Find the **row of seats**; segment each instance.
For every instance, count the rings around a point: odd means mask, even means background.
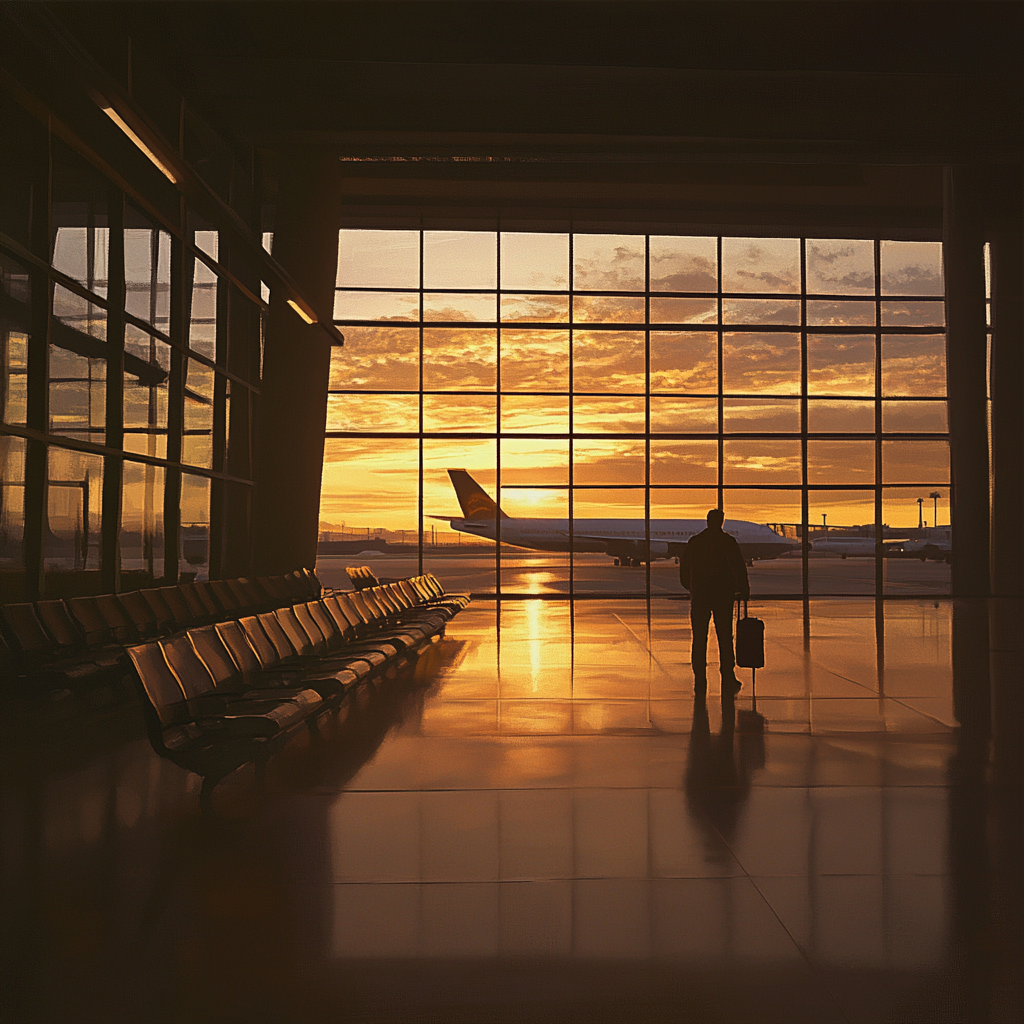
[[[188,583],[130,592],[12,604],[0,608],[0,670],[8,696],[14,692],[24,696],[76,693],[111,696],[110,683],[122,676],[126,663],[123,647],[145,639],[215,622],[234,615],[266,611],[296,601],[318,598],[324,590],[314,573],[304,569],[283,576]]]
[[[433,577],[419,577],[352,592],[332,592],[315,599],[199,627],[127,649],[146,697],[147,721],[153,746],[161,755],[204,777],[200,800],[207,805],[215,783],[242,764],[254,761],[261,772],[271,754],[304,729],[317,738],[320,718],[338,709],[356,687],[431,644],[468,599],[446,594]]]

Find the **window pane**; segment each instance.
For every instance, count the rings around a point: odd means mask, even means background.
[[[423,283],[425,288],[474,288],[495,289],[497,285],[497,235],[492,232],[450,231],[425,231],[424,235],[423,270]]]
[[[208,579],[209,572],[210,482],[208,478],[186,473],[182,475],[181,492],[181,516],[179,572],[184,579]]]
[[[651,351],[651,391],[701,394],[713,394],[718,392],[718,334],[708,332],[652,333],[650,337]]]
[[[809,492],[808,507],[808,521],[813,531],[812,540],[821,536],[816,530],[824,525],[831,529],[861,527],[864,536],[873,539],[874,535],[874,491],[867,490],[861,491],[838,490],[834,491],[815,491]]]
[[[28,334],[20,331],[8,329],[6,320],[0,318],[0,411],[2,422],[13,425],[25,425],[27,412]]]
[[[812,433],[873,433],[875,426],[875,405],[873,401],[809,400],[808,405],[808,431]]]
[[[339,248],[337,278],[337,286],[374,287],[419,287],[419,231],[343,229],[339,233]]]
[[[625,235],[575,234],[573,238],[573,289],[581,290],[643,291],[645,285],[645,241],[643,236]]]
[[[214,388],[215,373],[213,369],[194,360],[188,359],[184,408],[184,435],[182,439],[182,463],[208,469],[212,468],[213,452]]]
[[[615,440],[575,440],[573,444],[574,472],[574,484],[643,484],[645,479],[645,450],[643,441],[619,439]]]
[[[881,261],[881,287],[883,295],[943,295],[942,257],[942,244],[937,242],[890,241],[884,240],[880,243]]]
[[[512,395],[504,394],[501,400],[501,430],[510,433],[569,433],[569,397],[551,396]]]
[[[759,440],[726,440],[724,444],[724,481],[726,485],[747,484],[799,484],[801,480],[801,447],[799,441]]]
[[[502,485],[509,485],[568,485],[569,445],[568,440],[502,439],[501,447]],[[510,496],[517,492],[509,491]]]
[[[645,429],[645,404],[643,396],[615,398],[601,397],[577,398],[573,399],[573,428],[576,433],[643,433]]]
[[[415,536],[418,513],[418,444],[416,440],[393,439],[382,445],[378,440],[328,438],[325,443],[320,505],[321,529],[338,533],[355,540],[375,534],[388,534],[403,530]],[[446,513],[452,511],[435,501],[427,511]],[[457,507],[451,514],[459,514]]]
[[[123,465],[121,522],[118,536],[123,590],[136,589],[164,576],[164,556],[163,510],[164,502],[164,468],[127,461]]]
[[[419,428],[419,398],[415,395],[328,395],[327,431],[404,432],[416,432]]]
[[[875,481],[875,441],[845,441],[813,440],[807,442],[808,484],[861,484],[872,486]]]
[[[126,291],[126,309],[128,313],[150,323],[165,333],[169,331],[171,238],[167,232],[153,228],[140,214],[128,207],[126,211],[126,225],[124,233]]]
[[[492,322],[497,320],[497,295],[493,293],[425,293],[423,299],[423,320],[428,321],[457,322],[471,322],[475,321]]]
[[[927,481],[949,484],[949,446],[947,441],[894,441],[882,441],[882,463],[883,483],[919,483]]]
[[[25,456],[26,442],[20,438],[0,435],[0,578],[3,582],[0,586],[0,594],[15,599],[21,598],[21,572],[24,568],[24,508]],[[10,585],[8,573],[18,573],[17,585]]]
[[[718,428],[718,403],[716,399],[699,399],[669,398],[655,396],[650,399],[651,407],[651,431],[657,433],[716,433]]]
[[[650,286],[652,291],[689,292],[716,292],[718,287],[717,280],[717,238],[694,236],[650,236]]]
[[[681,485],[718,485],[718,441],[652,441],[650,473],[652,485],[672,484]]]
[[[103,461],[101,456],[50,447],[47,453],[47,530],[44,541],[44,566],[47,573],[99,570],[102,510]]]
[[[874,294],[874,243],[868,240],[806,239],[807,292],[814,294]]]
[[[718,301],[712,298],[687,298],[652,296],[650,303],[650,322],[660,324],[705,323],[715,324],[718,318]]]
[[[807,302],[807,324],[813,326],[874,326],[876,321],[876,310],[874,302],[812,300]]]
[[[801,522],[802,513],[801,492],[797,490],[760,490],[739,488],[724,491],[724,509],[727,520],[739,520],[764,525],[769,524],[773,525],[794,524]],[[771,585],[761,589],[777,589]]]
[[[652,519],[689,519],[706,520],[707,511],[718,507],[718,494],[716,489],[706,488],[686,488],[677,490],[673,489],[657,489],[651,491],[650,506]]]
[[[103,298],[107,294],[109,230],[105,225],[107,216],[103,213],[101,217],[104,226],[57,226],[54,246],[53,267]],[[54,204],[68,219],[76,219],[74,208],[80,204]],[[81,204],[80,213],[83,218],[88,214],[85,204]]]
[[[799,326],[801,321],[800,302],[788,299],[724,299],[722,318],[725,324],[781,324]]]
[[[437,396],[427,395],[424,399],[424,430],[446,432],[496,432],[496,399],[476,396],[450,395]]]
[[[882,339],[881,349],[882,361],[882,396],[905,396],[944,397],[946,392],[945,335],[912,336],[908,335],[884,335]]]
[[[124,450],[162,458],[166,457],[167,439],[168,378],[170,367],[170,346],[131,325],[125,325],[125,363],[126,369],[123,392]]]
[[[800,256],[798,239],[778,238],[722,238],[722,268],[723,288],[724,292],[798,292],[800,288]]]
[[[345,329],[345,345],[331,348],[330,389],[343,389],[390,390],[400,391],[415,390],[419,387],[419,329],[382,326],[378,327],[350,327]]]
[[[89,357],[51,344],[50,349],[50,429],[52,433],[102,444],[105,436],[106,359]]]
[[[500,301],[500,319],[505,322],[567,323],[569,319],[569,298],[565,295],[512,295],[502,294]]]
[[[210,359],[216,359],[216,326],[218,283],[218,277],[197,257],[193,262],[194,266],[189,343],[189,347]],[[211,232],[198,232],[197,236],[205,234],[216,235]]]
[[[418,321],[420,309],[420,293],[382,292],[351,292],[339,291],[335,293],[334,314],[335,320],[365,320]]]
[[[795,400],[747,399],[725,399],[724,404],[724,430],[733,433],[776,432],[788,432],[795,433],[800,431],[800,402]]]
[[[808,395],[858,395],[873,396],[875,391],[875,342],[873,336],[825,335],[808,335]]]
[[[591,331],[575,333],[573,341],[573,371],[575,391],[620,392],[643,392],[645,388],[645,336],[641,332]]]
[[[947,404],[943,402],[910,402],[888,401],[883,403],[882,412],[882,428],[884,432],[902,432],[943,433],[948,430],[947,413]]]
[[[488,329],[442,329],[432,328],[424,330],[424,354],[423,377],[424,388],[434,390],[490,390],[496,387],[497,341],[495,331]]]
[[[569,332],[563,331],[503,330],[501,338],[501,375],[502,389],[506,391],[568,391],[569,355]]]
[[[937,527],[949,529],[950,523],[950,513],[948,484],[940,484],[936,486],[927,485],[913,488],[884,488],[882,494],[883,522],[892,529],[900,531],[903,536],[913,536],[908,532],[917,528],[920,521],[929,526],[935,526],[936,512],[938,520]],[[937,499],[932,499],[931,494],[939,494]],[[920,506],[917,499],[921,499]]]
[[[576,322],[611,323],[643,323],[645,319],[645,300],[641,297],[621,296],[577,295],[573,296],[573,317]]]
[[[723,336],[723,392],[728,393],[770,393],[799,395],[800,391],[801,360],[799,335],[779,333],[728,333]]]
[[[512,232],[501,234],[501,288],[511,290],[564,290],[568,288],[569,265],[568,234],[550,233],[528,233]]]

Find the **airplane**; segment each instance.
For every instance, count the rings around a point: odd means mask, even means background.
[[[499,520],[502,543],[542,551],[606,553],[614,558],[617,565],[637,566],[646,562],[679,556],[689,539],[706,528],[705,519],[650,519],[649,524],[649,544],[644,519],[574,519],[571,539],[568,519],[540,518],[515,518],[507,516],[465,469],[449,469],[448,473],[463,512],[462,517],[434,515],[429,518],[448,522],[452,530],[495,541]],[[801,545],[781,536],[769,527],[739,520],[726,520],[723,529],[738,540],[744,559],[750,564],[755,560],[772,559]]]
[[[875,539],[871,537],[852,536],[840,534],[825,533],[812,540],[810,545],[812,551],[821,554],[837,554],[843,559],[850,557],[874,557],[876,552]],[[905,542],[903,540],[883,540],[883,554],[888,557],[898,553]]]

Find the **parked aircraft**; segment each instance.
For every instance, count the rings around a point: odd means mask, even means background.
[[[453,530],[495,541],[499,522],[501,542],[520,547],[544,551],[602,552],[614,557],[618,565],[638,565],[648,561],[677,557],[689,539],[706,528],[705,519],[650,519],[648,530],[643,519],[573,519],[571,532],[569,520],[549,518],[512,518],[502,511],[465,469],[448,469],[463,513],[463,517],[430,516],[449,523]],[[799,542],[781,536],[768,527],[744,521],[725,520],[724,530],[736,538],[746,561],[771,559],[800,546]]]

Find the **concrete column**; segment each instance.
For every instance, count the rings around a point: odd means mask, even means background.
[[[331,348],[321,331],[306,324],[287,304],[279,289],[272,292],[265,343],[253,509],[255,540],[254,571],[258,574],[280,573],[315,565]],[[273,255],[292,277],[304,297],[322,311],[333,309],[341,199],[337,161],[326,157],[298,158],[281,176],[274,225]]]
[[[984,597],[989,593],[990,579],[989,468],[987,407],[985,294],[984,287],[984,235],[979,175],[974,167],[958,165],[945,168],[944,209],[944,258],[947,336],[947,386],[951,456],[952,590],[956,597]]]
[[[1024,597],[1024,413],[1021,406],[1024,401],[1024,243],[1022,217],[1021,166],[1014,166],[1004,181],[993,182],[988,219],[991,254],[992,319],[993,330],[990,375],[992,450],[992,589],[994,595],[1004,597]]]

